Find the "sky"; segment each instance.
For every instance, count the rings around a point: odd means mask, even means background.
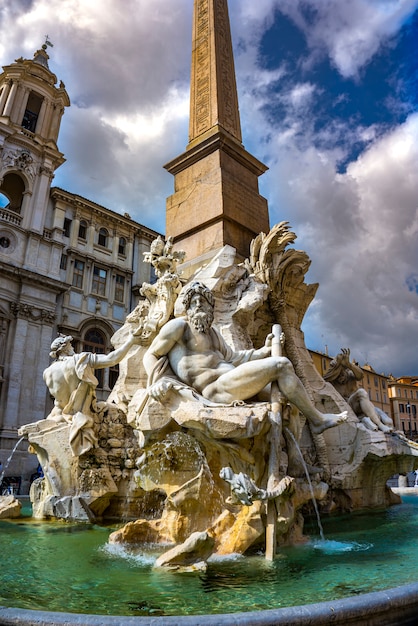
[[[320,285],[303,323],[307,348],[334,355],[344,346],[360,364],[369,363],[378,372],[397,376],[418,374],[418,0],[229,0],[243,139],[246,149],[270,167],[260,179],[260,192],[268,199],[271,226],[285,219],[297,236],[295,247],[306,251],[312,262],[305,281]],[[173,178],[162,166],[183,152],[188,142],[189,90],[193,0],[0,0],[0,64],[6,66],[19,57],[32,58],[48,36],[49,67],[65,85],[71,101],[61,123],[59,147],[68,160],[57,170],[53,184],[94,201],[163,233],[165,228],[165,199],[174,192]]]

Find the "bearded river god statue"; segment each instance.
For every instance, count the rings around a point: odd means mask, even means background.
[[[316,499],[324,510],[348,510],[387,505],[393,496],[385,482],[393,473],[409,471],[418,448],[394,432],[373,431],[365,427],[339,392],[318,374],[307,351],[300,325],[318,286],[303,283],[310,261],[304,253],[286,247],[296,239],[284,222],[253,241],[250,257],[243,263],[236,263],[234,249],[228,246],[186,283],[175,267],[184,257],[158,239],[148,260],[158,269],[156,286],[144,285],[143,300],[112,339],[117,354],[126,349],[120,363],[120,376],[106,403],[102,403],[89,425],[90,448],[75,454],[70,445],[70,424],[58,423],[45,431],[30,429],[25,433],[41,461],[46,479],[33,488],[34,509],[40,517],[47,515],[70,518],[127,517],[133,520],[110,537],[111,542],[139,543],[147,541],[177,544],[177,550],[159,563],[173,567],[204,561],[212,551],[222,554],[245,551],[266,541],[272,556],[277,545],[297,541],[303,536],[303,506],[312,499],[305,473],[307,469]]]

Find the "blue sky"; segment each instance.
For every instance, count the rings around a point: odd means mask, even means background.
[[[270,168],[260,180],[260,190],[269,202],[271,224],[287,219],[297,236],[296,246],[309,254],[312,262],[307,280],[321,284],[303,324],[307,346],[333,355],[342,347],[350,347],[352,356],[362,364],[367,361],[379,372],[418,375],[418,80],[418,0],[229,0],[244,146]],[[59,146],[68,160],[57,172],[53,183],[122,213],[126,211],[140,222],[163,233],[165,226],[165,200],[173,191],[173,178],[161,167],[184,150],[187,143],[191,41],[192,0],[0,0],[0,63],[5,66],[21,55],[29,59],[48,35],[54,47],[49,49],[51,70],[64,81],[72,103],[62,121]]]

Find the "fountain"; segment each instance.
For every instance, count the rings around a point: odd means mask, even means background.
[[[159,276],[155,285],[142,285],[144,299],[113,338],[115,349],[92,364],[86,354],[74,355],[68,336],[54,341],[52,348],[56,369],[82,363],[71,388],[64,392],[61,379],[44,376],[57,401],[48,418],[22,427],[19,432],[37,455],[45,476],[34,481],[30,492],[34,517],[5,527],[6,533],[29,531],[29,542],[64,545],[63,535],[83,543],[88,564],[79,565],[81,571],[96,561],[93,583],[75,578],[74,595],[83,597],[85,587],[104,587],[104,595],[79,603],[58,598],[58,606],[48,597],[47,608],[67,608],[79,613],[97,610],[123,612],[134,620],[158,619],[157,624],[169,623],[177,608],[181,615],[196,612],[192,622],[186,616],[173,618],[187,623],[234,623],[235,615],[219,616],[219,607],[211,606],[214,615],[198,621],[203,605],[197,588],[220,589],[222,578],[244,580],[246,601],[233,595],[234,584],[224,582],[231,598],[220,605],[229,611],[238,611],[240,623],[296,623],[297,607],[267,611],[292,569],[304,571],[299,563],[350,555],[350,563],[376,562],[370,557],[377,539],[358,537],[354,529],[342,536],[334,531],[308,544],[303,520],[312,497],[321,514],[359,512],[373,508],[380,511],[397,500],[385,483],[391,475],[412,470],[418,455],[418,446],[391,428],[386,433],[363,422],[335,388],[317,374],[304,344],[300,322],[315,290],[302,279],[310,263],[305,254],[288,246],[296,237],[283,222],[254,242],[249,259],[237,263],[234,250],[227,245],[210,263],[185,280],[177,268],[185,256],[180,252],[173,253],[170,241],[155,240],[147,257]],[[383,591],[395,581],[383,582],[367,574],[364,586],[338,579],[331,602],[305,607],[314,623],[327,623],[325,615],[338,609],[342,617],[380,615],[390,596],[398,621],[403,610],[407,619],[416,608],[418,591],[415,585]],[[180,332],[214,340],[229,373],[244,372],[225,391],[239,394],[233,399],[218,385],[191,387],[187,369],[181,369],[183,352],[170,352],[181,336]],[[2,620],[15,613],[22,623],[33,623],[34,615],[24,611],[36,605],[43,623],[112,623],[110,616],[97,618],[44,613],[27,581],[21,581],[20,609],[2,609]],[[120,376],[106,403],[96,403],[91,368],[120,361]],[[117,570],[117,596],[126,587],[127,598],[133,598],[131,586],[144,588],[147,597],[109,605],[112,585],[106,568]],[[274,360],[274,372],[261,382],[279,381],[268,395],[252,386],[256,377]],[[69,565],[68,554],[51,553],[63,562],[68,575],[77,565]],[[64,574],[53,571],[55,585],[67,587]],[[330,597],[328,590],[321,596],[316,588],[306,598],[323,600]],[[213,313],[213,324],[205,327],[202,312]],[[196,326],[189,331],[194,307],[198,312]],[[352,528],[355,523],[344,518],[338,525]],[[259,580],[266,580],[265,596],[260,594]],[[411,581],[410,575],[395,578],[396,583]],[[41,548],[32,565],[43,561]],[[377,590],[352,599],[353,594]],[[390,535],[384,527],[384,545]],[[181,602],[178,596],[188,580]],[[256,619],[250,609],[259,608]],[[360,572],[350,579],[359,581]]]
[[[142,284],[142,300],[111,339],[115,349],[108,355],[74,354],[70,336],[59,336],[51,345],[52,362],[43,375],[55,403],[47,418],[23,426],[19,431],[37,456],[44,475],[31,484],[32,519],[3,523],[0,538],[14,536],[2,549],[3,571],[7,560],[30,557],[12,586],[5,572],[3,603],[15,608],[0,607],[1,624],[273,624],[413,624],[418,607],[418,587],[414,584],[387,590],[396,582],[410,583],[415,570],[400,567],[394,580],[365,574],[365,562],[375,562],[370,538],[325,533],[320,543],[307,544],[305,519],[311,498],[322,515],[352,512],[350,528],[359,511],[384,509],[401,500],[385,485],[390,476],[412,470],[417,464],[418,446],[394,430],[387,417],[375,416],[364,403],[344,395],[335,387],[334,370],[325,381],[316,370],[304,342],[301,321],[318,288],[303,281],[310,264],[306,254],[291,247],[297,237],[283,221],[268,231],[267,201],[258,194],[258,177],[266,168],[242,147],[226,1],[195,1],[194,45],[190,143],[185,153],[166,166],[176,177],[176,193],[168,200],[167,230],[183,242],[190,258],[176,247],[171,237],[155,239],[146,258],[158,276],[155,284]],[[96,400],[94,370],[119,363],[120,376],[105,403]],[[336,577],[335,557],[338,551],[346,564],[363,566],[346,581]],[[290,599],[297,577],[303,580],[303,595]],[[321,571],[329,575],[321,596],[316,585]],[[299,604],[302,596],[313,604],[285,609],[280,604]],[[307,562],[315,582],[307,596]],[[391,522],[381,523],[386,546],[390,534]],[[346,367],[346,351],[336,365]],[[348,527],[347,518],[340,518],[338,525]],[[72,613],[48,613],[64,608]],[[6,558],[6,546],[15,546]]]

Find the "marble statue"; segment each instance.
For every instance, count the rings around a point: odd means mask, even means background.
[[[44,371],[43,377],[50,393],[54,398],[54,406],[47,419],[56,422],[70,422],[70,445],[74,456],[79,456],[87,452],[98,443],[93,428],[93,415],[96,411],[95,389],[98,383],[97,379],[94,375],[94,370],[113,366],[120,362],[137,340],[135,335],[131,334],[122,346],[107,355],[88,352],[75,353],[72,344],[72,336],[59,336],[52,342],[50,356],[56,360]]]
[[[251,399],[266,392],[266,387],[276,380],[280,390],[285,397],[298,408],[309,421],[314,432],[320,433],[345,421],[348,414],[344,411],[338,414],[323,414],[318,411],[309,399],[289,360],[285,357],[271,357],[271,333],[267,337],[265,346],[257,350],[245,350],[235,351],[230,348],[213,325],[214,298],[210,290],[201,283],[193,281],[183,293],[183,301],[187,314],[187,319],[181,318],[171,320],[164,325],[144,356],[144,365],[149,377],[148,394],[156,400],[164,402],[164,397],[175,383],[172,377],[167,374],[167,364],[177,379],[196,390],[202,397],[211,402],[227,405]]]
[[[360,386],[363,378],[363,373],[360,367],[355,363],[350,360],[350,350],[346,348],[342,348],[340,353],[331,361],[329,369],[324,375],[324,379],[332,383],[337,390],[347,401],[349,405],[365,426],[369,429],[374,431],[379,430],[386,433],[394,431],[394,425],[390,417],[378,408],[373,405],[366,390]]]
[[[238,502],[244,505],[251,506],[255,500],[267,500],[279,498],[286,492],[290,493],[293,487],[294,479],[290,476],[286,476],[281,479],[277,487],[271,492],[265,489],[259,488],[251,478],[242,472],[237,474],[229,467],[223,467],[220,472],[220,477],[230,485],[232,495],[226,502],[233,504]]]
[[[301,322],[318,286],[303,282],[310,262],[305,253],[288,247],[296,237],[284,222],[254,239],[248,259],[241,263],[232,247],[227,245],[186,280],[182,273],[183,252],[174,252],[171,240],[156,239],[145,259],[154,266],[157,282],[141,286],[142,299],[112,338],[114,349],[109,355],[75,354],[69,337],[60,337],[50,346],[54,362],[45,370],[44,379],[55,403],[47,418],[20,428],[19,434],[26,437],[45,474],[32,484],[31,494],[34,516],[94,521],[106,518],[130,520],[109,537],[111,543],[138,544],[146,542],[176,545],[157,562],[161,567],[200,569],[212,551],[220,555],[245,552],[253,546],[271,545],[285,545],[303,540],[303,506],[314,496],[323,511],[344,511],[391,504],[394,496],[385,483],[392,474],[411,471],[411,459],[418,455],[418,445],[399,436],[389,436],[392,426],[379,417],[385,427],[373,432],[360,423],[353,404],[336,390],[332,377],[325,381],[316,369],[304,342]],[[120,363],[118,379],[105,402],[96,402],[94,369]],[[349,360],[347,352],[339,359],[341,368]],[[271,533],[273,516],[277,532]]]

